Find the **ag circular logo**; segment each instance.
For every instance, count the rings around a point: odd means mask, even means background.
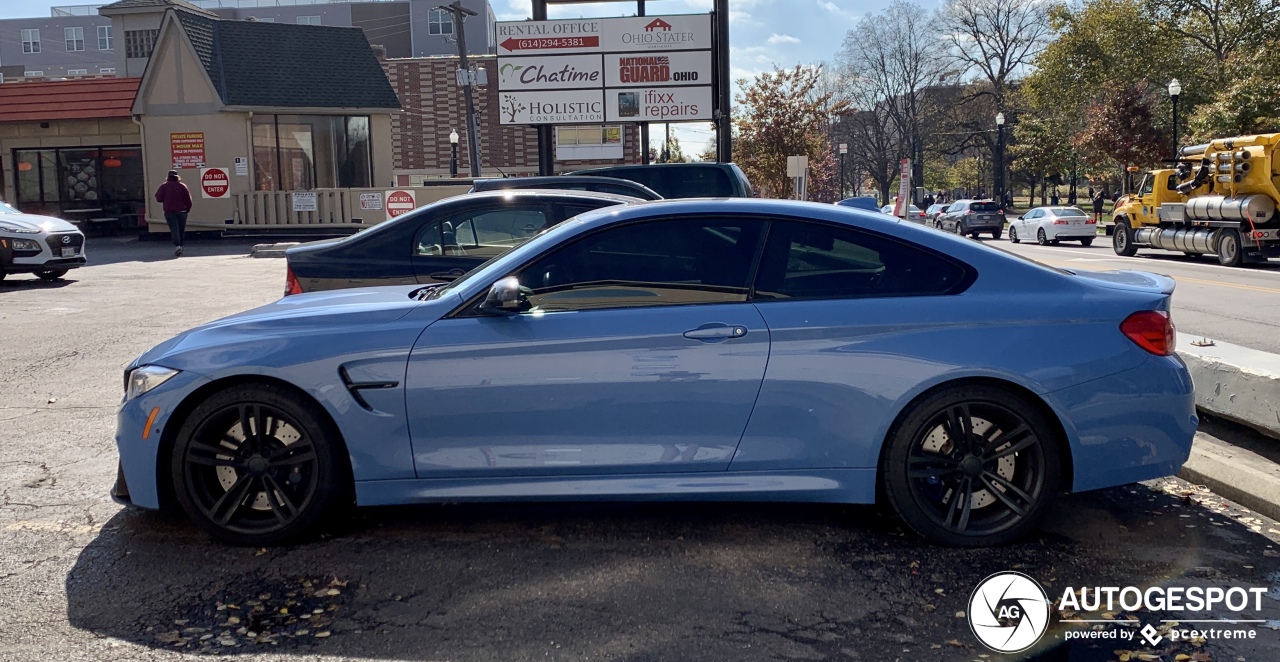
[[[1033,579],[1021,573],[1013,572],[1002,572],[991,575],[979,583],[970,598],[968,613],[971,627],[975,635],[982,643],[996,652],[1015,653],[1028,649],[1038,641],[1047,629],[1049,619],[1050,603],[1044,589]]]

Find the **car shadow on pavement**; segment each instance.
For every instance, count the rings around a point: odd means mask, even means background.
[[[0,283],[0,291],[24,289],[30,290],[39,289],[56,289],[69,286],[77,282],[74,278],[66,277],[52,281],[41,279],[33,275],[25,274],[8,274]]]
[[[249,256],[254,245],[263,242],[251,239],[210,239],[190,240],[185,243],[183,257],[174,257],[174,246],[168,241],[140,241],[135,238],[122,238],[105,238],[97,242],[90,242],[85,246],[90,267],[104,265],[131,262],[156,262],[203,257],[228,256]]]
[[[1136,485],[1064,498],[1050,515],[1043,532],[1020,544],[994,549],[951,549],[924,545],[877,508],[802,504],[474,504],[363,509],[334,536],[287,548],[259,549],[222,546],[183,522],[134,510],[119,511],[81,553],[66,579],[68,619],[72,627],[161,651],[211,655],[285,654],[383,659],[515,660],[624,659],[629,660],[918,659],[969,660],[987,652],[975,638],[966,619],[971,591],[990,574],[1014,569],[1040,581],[1052,598],[1066,586],[1182,585],[1191,582],[1258,586],[1280,581],[1274,541],[1229,516],[1215,513],[1174,490]],[[1116,648],[1141,648],[1108,642],[1063,642],[1067,625],[1055,622],[1028,660],[1111,660]],[[1275,632],[1263,631],[1266,642],[1209,645],[1215,659],[1280,659]],[[1191,644],[1155,646],[1171,659]],[[1163,615],[1141,612],[1141,622],[1156,622]]]

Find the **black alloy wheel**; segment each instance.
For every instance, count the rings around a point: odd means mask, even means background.
[[[1006,390],[988,386],[950,388],[930,396],[911,410],[893,434],[883,469],[885,492],[897,512],[912,530],[933,542],[957,546],[980,546],[1004,544],[1024,536],[1036,527],[1060,487],[1059,455],[1053,433],[1036,409]]]
[[[177,496],[188,517],[216,538],[237,545],[273,545],[291,541],[308,534],[346,488],[332,433],[313,404],[281,388],[268,385],[235,387],[215,394],[194,410],[181,428],[173,454],[171,469]]]

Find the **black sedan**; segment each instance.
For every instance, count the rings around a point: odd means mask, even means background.
[[[608,177],[561,175],[557,176],[522,177],[479,179],[474,182],[471,192],[478,192],[517,189],[549,189],[597,192],[628,196],[645,200],[657,200],[663,198],[651,189],[641,184],[623,179]]]
[[[489,259],[524,242],[542,230],[582,213],[604,207],[642,201],[632,197],[582,191],[511,190],[458,196],[433,203],[349,237],[300,245],[286,250],[287,270],[286,295],[315,291],[371,286],[451,281]]]

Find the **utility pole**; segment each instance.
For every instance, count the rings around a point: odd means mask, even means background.
[[[670,163],[670,143],[671,139],[670,132],[670,123],[664,124],[665,130],[664,146],[661,155],[661,162],[666,163]]]
[[[467,52],[464,21],[467,16],[477,16],[476,12],[463,7],[460,0],[456,0],[449,5],[434,7],[437,9],[450,12],[453,18],[454,28],[459,57],[460,81],[466,81],[463,86],[466,118],[468,151],[471,177],[481,177],[478,127],[478,123],[475,111],[473,89],[476,81],[469,64]]]

